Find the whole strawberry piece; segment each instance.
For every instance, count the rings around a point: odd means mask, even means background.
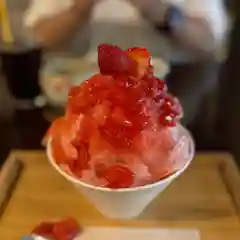
[[[101,74],[105,75],[118,76],[122,75],[131,76],[136,76],[137,72],[137,66],[138,68],[136,61],[130,58],[127,53],[117,46],[109,44],[100,44],[98,48],[98,63]]]

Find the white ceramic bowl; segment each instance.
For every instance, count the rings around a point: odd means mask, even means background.
[[[96,208],[100,212],[105,216],[111,218],[122,219],[126,219],[136,217],[141,214],[148,204],[160,193],[174,180],[179,176],[186,170],[193,158],[195,153],[195,149],[194,142],[189,132],[183,127],[180,125],[178,126],[179,130],[180,136],[185,136],[189,139],[188,154],[186,161],[186,163],[183,168],[166,178],[155,183],[139,187],[120,189],[110,189],[101,187],[97,187],[86,183],[75,178],[71,176],[62,170],[55,162],[52,156],[51,149],[51,141],[48,142],[47,149],[47,155],[50,163],[56,171],[60,173],[63,177],[73,184],[77,190],[78,190],[90,201],[91,201]]]

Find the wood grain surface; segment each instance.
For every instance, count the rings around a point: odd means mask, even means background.
[[[121,221],[106,219],[98,213],[87,199],[86,199],[53,169],[48,162],[44,152],[38,151],[14,151],[7,162],[14,158],[21,159],[24,168],[17,184],[0,220],[0,239],[9,240],[16,240],[30,231],[35,225],[44,220],[52,220],[71,216],[76,217],[83,226],[112,226],[172,228],[196,228],[200,230],[202,240],[240,240],[240,176],[238,171],[231,156],[227,154],[197,154],[193,162],[187,171],[164,192],[157,197],[139,218],[133,220]]]

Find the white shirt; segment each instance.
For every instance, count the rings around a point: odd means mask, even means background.
[[[149,48],[150,52],[155,55],[160,55],[165,58],[168,58],[172,53],[176,51],[173,44],[167,39],[162,36],[149,27],[147,23],[142,20],[137,10],[124,0],[103,0],[98,4],[96,5],[93,16],[88,26],[83,29],[79,29],[78,33],[68,46],[68,52],[83,54],[86,48],[88,39],[91,43],[91,48],[96,48],[97,45],[104,42],[117,44],[125,48],[133,46],[143,46]],[[217,42],[222,42],[226,34],[227,26],[227,19],[223,5],[223,0],[161,0],[163,1],[174,4],[181,8],[186,15],[199,17],[207,20],[211,28],[216,41]],[[28,27],[32,27],[38,20],[61,13],[71,7],[73,0],[32,0],[30,6],[25,15],[24,24]],[[149,6],[152,10],[152,14],[157,16],[158,12],[156,6]],[[92,29],[92,36],[89,35],[89,29]]]

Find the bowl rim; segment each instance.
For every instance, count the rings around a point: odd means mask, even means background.
[[[169,176],[163,179],[153,183],[141,186],[128,188],[113,189],[104,187],[95,186],[84,182],[72,176],[67,173],[57,164],[55,162],[52,156],[51,142],[51,138],[47,143],[46,151],[47,153],[47,157],[49,162],[55,170],[59,173],[66,179],[72,183],[75,184],[80,185],[83,187],[97,191],[106,192],[111,192],[122,193],[139,191],[148,190],[157,187],[157,186],[166,184],[171,182],[182,174],[188,167],[192,161],[194,157],[195,153],[195,144],[193,138],[191,134],[186,128],[179,124],[177,127],[189,138],[190,142],[190,148],[191,146],[189,159],[187,162],[183,167]]]

